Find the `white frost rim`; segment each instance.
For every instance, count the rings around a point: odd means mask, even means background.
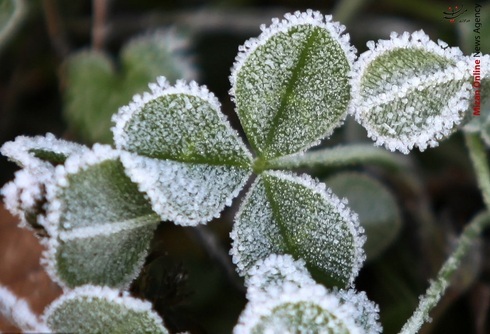
[[[356,58],[356,49],[349,43],[350,37],[348,33],[342,34],[346,30],[345,26],[337,22],[332,21],[332,15],[323,15],[318,11],[314,11],[309,9],[305,12],[296,11],[292,14],[286,13],[283,20],[276,18],[272,19],[272,23],[268,28],[264,24],[260,26],[262,32],[258,37],[247,40],[243,45],[239,47],[239,52],[236,57],[232,68],[230,77],[231,87],[229,93],[234,99],[237,75],[248,58],[258,47],[265,45],[270,38],[275,35],[286,31],[295,26],[307,24],[322,28],[328,31],[333,39],[337,41],[346,55],[349,64],[351,68]]]
[[[83,285],[72,290],[64,294],[47,307],[43,315],[43,320],[47,323],[54,312],[65,303],[72,300],[87,300],[89,301],[98,299],[122,306],[127,309],[139,313],[145,313],[148,317],[154,321],[157,326],[161,327],[163,332],[167,332],[159,315],[154,311],[150,302],[130,297],[129,292],[125,291],[121,291],[107,287],[96,286],[92,285]]]
[[[368,136],[374,140],[377,146],[383,145],[388,149],[392,151],[398,150],[406,154],[416,145],[422,151],[429,147],[438,146],[438,142],[433,138],[440,139],[450,134],[452,128],[462,120],[464,111],[469,107],[471,84],[467,83],[463,84],[459,93],[448,102],[449,107],[442,110],[439,115],[435,115],[441,126],[433,126],[429,132],[423,135],[403,136],[403,138],[396,138],[379,134],[376,125],[365,122],[365,116],[371,109],[407,95],[415,90],[421,90],[428,87],[432,84],[441,84],[451,81],[469,79],[471,71],[468,64],[460,49],[456,47],[450,47],[443,41],[434,42],[422,29],[411,33],[406,32],[401,35],[393,32],[390,36],[390,40],[379,40],[376,44],[372,41],[367,43],[369,50],[360,55],[352,70],[352,98],[349,108],[349,114],[354,115],[356,120],[367,130]],[[361,83],[363,75],[371,63],[380,56],[394,49],[413,48],[430,52],[454,62],[456,64],[442,71],[427,75],[411,78],[400,86],[393,86],[382,93],[366,99],[361,96]]]

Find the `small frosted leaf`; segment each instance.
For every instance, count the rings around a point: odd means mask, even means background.
[[[327,291],[323,286],[316,283],[311,277],[302,260],[294,261],[291,256],[274,254],[263,260],[259,260],[249,272],[249,276],[246,280],[248,305],[240,317],[239,322],[235,329],[235,333],[263,333],[270,329],[272,333],[381,333],[381,327],[378,322],[379,314],[379,309],[377,305],[367,299],[365,293],[359,293],[353,290],[346,291],[342,290]]]
[[[5,143],[0,150],[1,154],[8,157],[12,161],[25,169],[16,172],[14,181],[8,183],[2,188],[1,193],[4,197],[5,207],[14,215],[20,218],[20,227],[34,228],[37,232],[42,233],[42,227],[44,219],[44,208],[46,200],[46,188],[48,184],[52,183],[54,172],[54,165],[59,164],[64,162],[68,156],[75,154],[79,154],[89,149],[81,145],[54,138],[56,137],[49,133],[44,136],[29,137],[19,136],[13,141]]]
[[[0,149],[0,153],[19,165],[21,167],[30,169],[45,166],[56,165],[64,162],[70,155],[82,153],[88,150],[87,147],[71,142],[55,138],[54,134],[48,133],[44,136],[39,136],[31,137],[19,136],[13,141],[5,143]]]
[[[391,193],[379,182],[367,175],[356,173],[340,173],[324,181],[328,185],[337,196],[347,198],[349,202],[349,207],[359,215],[360,224],[364,228],[367,239],[364,249],[368,260],[373,259],[383,252],[396,239],[401,227],[401,220],[397,202]]]
[[[312,285],[316,284],[310,275],[303,260],[294,260],[292,256],[288,255],[281,255],[273,254],[262,260],[257,261],[250,269],[247,274],[247,278],[245,284],[247,287],[247,299],[252,300],[260,299],[264,296],[266,296],[265,292],[275,291],[274,293],[282,292],[287,287],[294,287],[299,288],[306,285]]]
[[[84,140],[90,142],[112,142],[111,125],[111,116],[116,113],[119,107],[130,102],[133,94],[142,93],[148,88],[148,83],[154,80],[158,75],[163,75],[172,81],[182,78],[190,80],[196,78],[196,74],[192,67],[190,58],[186,56],[188,49],[188,40],[178,36],[174,30],[162,30],[135,38],[125,45],[121,51],[121,61],[120,72],[116,71],[113,61],[107,54],[94,51],[83,51],[70,56],[64,64],[64,70],[66,89],[64,93],[64,114],[71,128]]]
[[[411,34],[405,33],[400,36],[393,32],[390,40],[381,40],[376,44],[368,43],[369,50],[362,54],[354,66],[352,87],[353,97],[349,111],[355,115],[357,121],[366,128],[370,137],[379,145],[383,145],[391,151],[398,150],[406,154],[416,145],[422,151],[429,147],[435,147],[441,139],[449,135],[460,122],[469,106],[469,100],[471,92],[470,75],[471,71],[460,50],[456,48],[449,48],[440,41],[438,45],[420,30]]]
[[[351,305],[354,311],[350,315],[354,321],[359,327],[363,328],[365,333],[382,333],[382,328],[379,322],[379,306],[368,299],[365,292],[359,292],[352,290],[339,290],[335,292],[340,301],[340,304],[346,304]]]
[[[51,304],[45,312],[44,317],[45,321],[52,332],[61,333],[78,333],[82,334],[89,333],[159,333],[164,334],[169,333],[157,313],[153,311],[151,303],[130,297],[126,292],[122,292],[105,287],[87,285],[75,289],[65,294]]]
[[[241,140],[237,132],[233,130],[223,114],[219,111],[220,105],[216,98],[204,87],[199,87],[194,81],[188,85],[181,81],[170,87],[164,78],[159,78],[158,83],[150,85],[153,93],[135,97],[133,103],[120,109],[119,113],[113,118],[115,125],[113,129],[116,146],[136,154],[126,155],[122,160],[128,174],[150,198],[154,210],[165,220],[170,220],[183,225],[192,225],[205,222],[219,215],[225,205],[229,205],[247,180],[250,173],[251,155]]]
[[[304,13],[286,14],[284,20],[274,19],[270,28],[260,27],[263,31],[259,37],[248,40],[240,49],[230,77],[232,87],[230,94],[234,96],[240,121],[250,142],[259,155],[269,159],[298,152],[314,145],[321,139],[329,135],[344,119],[350,98],[349,72],[354,58],[355,49],[349,45],[349,34],[342,34],[345,27],[331,20],[331,16],[325,16],[310,10]]]
[[[58,166],[55,175],[55,183],[48,188],[48,199],[47,222],[45,226],[52,237],[48,245],[48,250],[45,254],[45,262],[52,277],[63,286],[73,287],[84,284],[94,284],[121,287],[127,286],[138,273],[142,265],[159,217],[152,211],[150,204],[126,175],[122,164],[119,159],[119,152],[105,146],[95,145],[93,150],[81,155],[75,155],[66,160],[65,166]]]
[[[346,205],[346,201],[342,201],[322,184],[314,181],[306,175],[300,177],[285,172],[266,171],[258,177],[246,197],[237,216],[231,236],[234,241],[231,253],[240,273],[244,276],[257,260],[266,258],[271,254],[291,254],[295,258],[304,260],[311,273],[330,284],[345,286],[353,282],[365,258],[362,248],[365,238],[359,225],[357,216]]]
[[[264,298],[253,299],[249,302],[239,318],[238,323],[234,329],[234,334],[265,333],[325,333],[334,334],[343,333],[348,334],[365,333],[362,328],[357,325],[351,315],[357,313],[351,304],[342,304],[334,294],[330,293],[321,285],[307,285],[298,289],[290,288],[279,293],[265,294]],[[373,331],[368,333],[377,333]]]

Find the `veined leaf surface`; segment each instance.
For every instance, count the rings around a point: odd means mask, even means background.
[[[158,83],[150,85],[152,92],[134,98],[133,103],[120,109],[120,113],[113,118],[115,125],[113,129],[116,146],[132,153],[123,157],[122,161],[129,176],[150,199],[154,210],[165,220],[171,220],[180,225],[193,225],[206,222],[219,215],[226,205],[230,205],[232,200],[239,192],[251,173],[251,155],[241,140],[237,132],[233,130],[220,110],[220,105],[216,98],[204,87],[200,87],[194,82],[187,84],[180,80],[175,86],[170,86],[164,78],[159,78]]]
[[[134,183],[126,176],[123,166],[119,159],[120,153],[106,146],[95,145],[93,150],[83,154],[70,157],[63,166],[58,166],[55,176],[55,183],[48,188],[48,207],[46,227],[51,236],[45,261],[51,276],[63,286],[73,287],[85,284],[107,285],[113,287],[126,287],[139,272],[144,260],[155,228],[160,219],[152,210],[150,205]]]
[[[230,78],[232,86],[230,93],[234,98],[241,123],[250,142],[259,156],[268,159],[299,152],[317,144],[319,140],[329,135],[344,119],[350,98],[349,72],[355,56],[355,49],[349,45],[349,35],[342,33],[345,27],[331,20],[331,16],[324,16],[311,10],[303,13],[286,14],[284,20],[274,19],[270,27],[261,26],[262,33],[259,37],[248,40],[240,49]]]
[[[347,202],[342,201],[325,188],[323,184],[314,181],[305,175],[301,177],[288,173],[268,170],[259,176],[248,193],[235,220],[235,224],[231,235],[233,240],[232,255],[240,273],[246,276],[251,267],[258,259],[264,259],[272,254],[289,254],[298,259],[303,259],[311,273],[331,285],[344,286],[352,284],[365,258],[362,246],[365,240],[356,215],[346,206]]]

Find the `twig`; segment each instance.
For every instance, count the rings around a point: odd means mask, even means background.
[[[480,189],[481,189],[485,205],[489,211],[490,209],[490,170],[484,144],[482,140],[479,136],[479,134],[465,133],[465,138],[469,153]]]
[[[206,226],[196,226],[188,231],[200,242],[207,253],[220,264],[221,267],[224,271],[228,280],[236,289],[245,293],[245,289],[243,284],[238,277],[233,264],[231,258],[225,250],[219,243],[215,235],[208,231]]]
[[[110,0],[92,0],[93,8],[93,12],[92,39],[92,48],[95,50],[101,50],[104,48],[107,32],[107,17],[109,4]]]
[[[43,0],[43,4],[44,14],[45,14],[48,33],[53,47],[59,57],[62,59],[70,52],[70,48],[64,32],[62,28],[62,23],[59,14],[58,8],[55,0]]]
[[[456,248],[452,254],[446,261],[440,270],[435,280],[431,282],[425,294],[420,300],[418,307],[410,318],[403,327],[400,334],[413,334],[417,333],[423,324],[430,320],[429,313],[438,303],[459,267],[462,260],[477,237],[481,234],[482,230],[490,225],[490,214],[486,212],[479,215],[468,224],[459,238]]]

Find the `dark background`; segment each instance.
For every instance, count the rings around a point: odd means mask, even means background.
[[[232,120],[235,128],[239,128],[228,94],[229,86],[228,76],[239,46],[248,38],[260,34],[259,25],[288,12],[312,8],[326,14],[331,13],[346,26],[359,53],[365,50],[366,40],[388,38],[391,31],[403,32],[424,29],[434,40],[441,39],[452,45],[461,45],[469,53],[471,44],[460,25],[473,23],[451,23],[442,16],[448,6],[465,5],[469,12],[473,12],[473,3],[419,0],[343,1],[244,0],[226,1],[198,1],[114,0],[108,2],[103,49],[117,60],[119,50],[128,39],[146,31],[173,25],[192,39],[192,50],[200,76],[198,81],[216,94],[223,105],[223,110]],[[365,265],[356,283],[356,288],[367,291],[369,298],[380,304],[384,333],[396,333],[416,307],[419,295],[424,292],[429,278],[434,276],[463,226],[483,207],[481,199],[461,136],[456,133],[437,148],[411,154],[417,186],[415,191],[402,186],[386,171],[369,167],[351,168],[376,176],[394,193],[402,212],[403,224],[402,232],[396,242],[379,258]],[[100,1],[29,1],[29,11],[23,23],[0,52],[0,144],[21,135],[35,135],[50,132],[59,137],[79,141],[77,134],[70,131],[62,115],[64,74],[60,66],[69,55],[81,49],[94,47],[92,36],[94,5]],[[234,206],[199,232],[189,228],[177,227],[167,221],[159,227],[149,259],[141,276],[132,286],[133,294],[152,300],[170,328],[175,331],[189,330],[193,333],[230,333],[246,302],[240,279],[218,261],[206,242],[206,235],[216,235],[221,254],[228,252],[232,217],[240,200],[235,200]],[[485,235],[465,261],[463,270],[433,315],[434,321],[423,333],[487,333],[490,298],[489,263],[486,255],[490,249]],[[0,220],[0,282],[18,287],[12,288],[35,304],[38,311],[60,291],[40,273],[36,260],[40,250],[35,241],[14,227],[15,221],[2,210]],[[325,145],[366,141],[364,130],[349,120]],[[0,156],[0,185],[12,179],[16,166]],[[336,171],[315,170],[316,176],[323,177]],[[490,39],[490,35],[482,35],[482,39]]]

